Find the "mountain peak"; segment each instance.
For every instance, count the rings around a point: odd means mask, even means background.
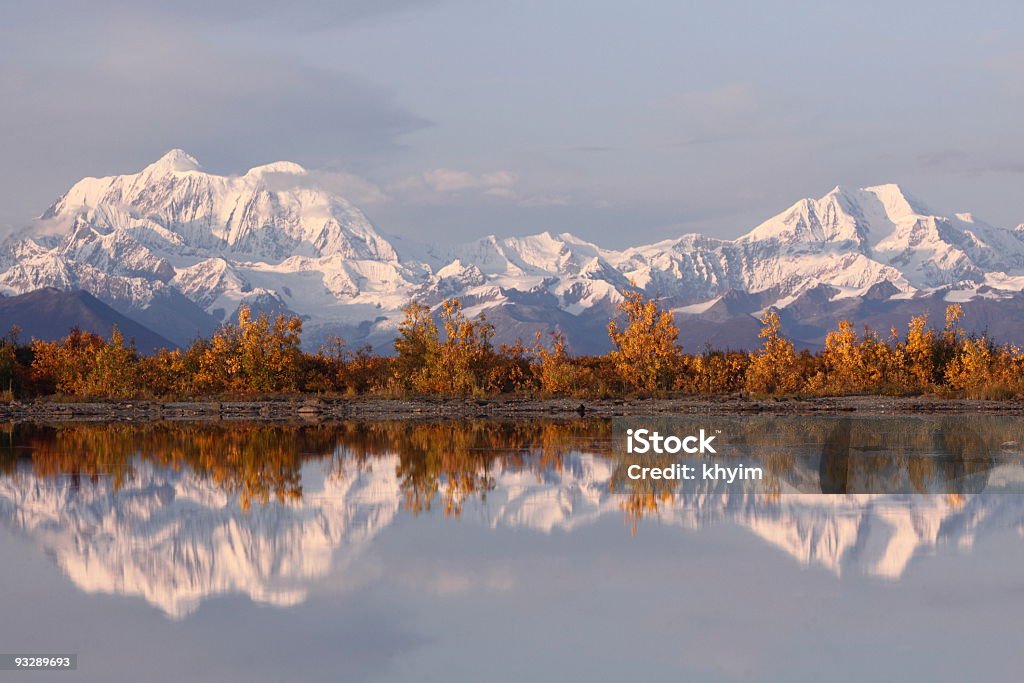
[[[195,158],[183,150],[175,148],[166,153],[155,162],[151,164],[144,169],[143,173],[150,175],[173,173],[182,173],[200,170],[201,166]]]
[[[805,198],[798,201],[787,209],[762,223],[746,234],[739,238],[740,242],[748,243],[769,240],[775,240],[785,243],[815,243],[851,240],[855,241],[859,240],[856,221],[850,212],[855,202],[850,193],[841,186],[837,185],[819,199]]]
[[[926,215],[930,213],[927,207],[904,190],[900,185],[893,183],[865,187],[861,191],[874,195],[884,206],[888,214],[892,217],[915,215]]]

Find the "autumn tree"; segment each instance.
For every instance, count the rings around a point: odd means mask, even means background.
[[[240,369],[246,381],[247,389],[258,392],[294,392],[299,390],[302,373],[301,335],[303,322],[297,317],[280,314],[272,321],[265,312],[253,318],[249,307],[242,307],[239,312],[240,344]]]
[[[761,321],[762,327],[758,337],[763,340],[761,349],[752,356],[750,364],[746,370],[745,388],[752,393],[772,395],[789,394],[796,392],[801,383],[801,369],[799,359],[792,342],[782,334],[780,317],[773,308],[765,314]]]
[[[201,339],[196,340],[185,354],[196,362],[194,381],[195,388],[199,393],[214,394],[241,389],[242,381],[241,373],[240,332],[238,326],[229,322],[220,326],[209,340]]]
[[[139,368],[138,357],[133,343],[127,343],[118,328],[114,326],[109,341],[98,348],[92,360],[92,366],[87,376],[83,394],[90,396],[123,399],[136,397],[143,391],[139,381]]]
[[[303,357],[300,349],[301,319],[278,314],[273,323],[265,312],[253,318],[248,306],[241,306],[238,312],[238,324],[228,323],[221,326],[209,342],[197,342],[199,359],[195,382],[204,391],[214,393],[229,391],[265,393],[270,392],[294,392],[300,388],[303,366]]]
[[[33,356],[32,368],[39,381],[52,385],[56,392],[67,395],[87,396],[89,384],[89,376],[95,363],[96,356],[105,343],[101,337],[74,327],[64,339],[57,341],[34,340],[31,345]]]
[[[963,315],[961,304],[950,304],[945,311],[945,323],[942,335],[935,342],[933,349],[933,357],[935,368],[935,379],[937,383],[944,379],[947,366],[960,352],[964,336],[959,325]]]
[[[493,356],[492,342],[494,329],[482,313],[472,320],[465,316],[460,299],[449,299],[442,303],[439,316],[445,332],[445,338],[439,349],[436,360],[430,367],[430,381],[428,385],[444,393],[463,394],[475,393],[486,386],[485,378],[488,374]]]
[[[691,394],[708,395],[728,393],[744,389],[747,368],[750,362],[749,354],[741,351],[718,351],[708,347],[704,353],[686,357],[687,370],[677,377],[675,389]]]
[[[398,336],[393,343],[397,355],[396,364],[396,371],[398,378],[410,384],[414,383],[416,376],[424,372],[427,367],[438,355],[440,343],[440,336],[429,307],[412,300],[401,309],[404,315],[398,329]]]
[[[992,383],[994,366],[998,355],[986,338],[979,338],[966,340],[957,354],[947,366],[945,373],[946,384],[953,389],[967,392],[972,397],[977,397],[981,389]]]
[[[138,372],[140,381],[154,397],[170,397],[185,396],[195,390],[192,381],[193,373],[188,370],[188,358],[178,349],[159,349],[155,353],[140,358]]]
[[[808,390],[817,393],[836,395],[869,391],[879,392],[892,390],[893,384],[899,382],[900,372],[899,364],[888,345],[872,330],[866,327],[863,336],[859,335],[850,321],[841,319],[836,329],[827,334],[824,347],[819,360],[820,369],[808,382]]]
[[[935,381],[934,344],[935,340],[933,331],[927,326],[927,314],[912,318],[908,326],[908,331],[903,350],[908,371],[914,388],[920,391],[929,390]]]
[[[840,320],[836,330],[829,332],[826,336],[822,359],[826,376],[826,385],[828,390],[838,393],[863,389],[864,371],[859,337],[852,323],[848,320]]]
[[[429,307],[413,301],[402,308],[405,317],[399,326],[399,334],[394,344],[397,355],[395,366],[396,379],[406,386],[421,392],[462,395],[477,393],[487,390],[495,359],[492,343],[494,329],[482,313],[471,321],[464,313],[460,299],[449,299],[441,303],[438,314],[444,333],[443,341]]]
[[[946,369],[960,351],[962,336],[959,325],[963,310],[958,303],[947,307],[945,317],[945,325],[941,335],[936,335],[935,331],[928,326],[928,315],[924,314],[912,318],[909,324],[905,343],[894,340],[893,354],[901,359],[905,369],[907,388],[918,392],[931,391],[943,383],[946,378]]]
[[[610,355],[618,374],[625,383],[640,391],[649,392],[670,388],[674,377],[681,367],[682,351],[677,341],[679,333],[671,312],[660,308],[654,300],[645,298],[640,291],[634,290],[625,293],[616,308],[626,317],[626,327],[621,327],[614,319],[608,323],[608,333],[614,347]]]
[[[1024,361],[1020,350],[1010,346],[998,346],[985,336],[962,339],[956,354],[945,367],[944,379],[947,386],[955,391],[962,392],[967,398],[982,399],[1005,399],[1018,395],[1024,391],[1024,374],[1022,368]]]
[[[33,341],[32,348],[33,358],[32,367],[39,380],[51,383],[58,392],[68,395],[111,398],[130,398],[140,395],[144,388],[139,381],[139,360],[133,344],[126,342],[119,329],[114,326],[109,343],[97,335],[75,328],[61,341]]]
[[[576,383],[578,372],[567,352],[567,342],[564,334],[559,331],[549,331],[549,345],[543,344],[543,334],[538,330],[532,352],[535,360],[534,371],[540,391],[548,395],[562,394],[570,392]]]

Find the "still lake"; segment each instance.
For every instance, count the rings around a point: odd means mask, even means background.
[[[405,421],[308,425],[202,424],[11,426],[0,433],[0,652],[78,654],[74,672],[0,672],[3,681],[698,681],[1019,680],[1024,669],[1020,627],[1024,607],[1024,496],[1017,493],[848,494],[625,491],[617,483],[623,464],[611,451],[612,426],[603,420],[480,422]],[[1019,443],[1024,443],[1024,420],[1011,420],[987,437],[1001,449],[1001,477],[1022,470]],[[912,481],[945,476],[927,453],[906,468]],[[922,422],[921,433],[934,440],[934,425]],[[854,430],[873,431],[869,420]]]

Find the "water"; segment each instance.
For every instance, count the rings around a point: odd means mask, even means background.
[[[637,681],[1017,680],[1024,666],[1018,628],[1024,600],[1024,497],[1016,494],[785,495],[611,491],[622,463],[611,453],[612,425],[605,421],[503,423],[402,422],[301,427],[191,425],[16,427],[0,435],[0,652],[77,653],[77,672],[0,672],[4,680],[133,681]],[[1008,421],[991,438],[1013,456],[1021,423]],[[1004,459],[1003,468],[1020,468],[1018,455]]]

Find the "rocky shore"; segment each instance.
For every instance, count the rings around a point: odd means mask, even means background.
[[[757,414],[802,415],[848,413],[871,415],[900,414],[983,414],[1024,415],[1024,400],[992,401],[954,400],[929,397],[900,397],[858,396],[831,398],[754,399],[723,396],[645,399],[537,399],[521,397],[501,397],[481,399],[408,398],[404,399],[317,397],[292,397],[261,400],[237,400],[174,402],[146,401],[63,402],[52,400],[0,403],[0,420],[11,422],[136,422],[166,420],[204,421],[306,421],[416,419],[514,419],[636,416],[686,414],[729,415]]]

